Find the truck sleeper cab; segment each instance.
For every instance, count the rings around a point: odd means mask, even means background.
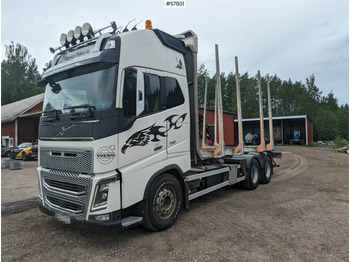
[[[76,221],[80,224],[116,225],[121,228],[140,221],[137,203],[143,202],[146,186],[152,175],[165,167],[177,162],[176,169],[185,172],[190,168],[189,135],[189,104],[185,64],[182,53],[166,46],[158,38],[169,36],[158,30],[140,30],[116,35],[108,34],[99,36],[96,40],[58,55],[54,59],[54,64],[45,74],[39,84],[46,85],[43,111],[39,128],[39,164],[38,171],[40,187],[41,210],[65,221]]]
[[[97,36],[67,48],[56,55],[51,68],[46,71],[39,83],[40,86],[46,86],[43,111],[39,126],[39,165],[37,169],[39,182],[40,210],[66,223],[75,223],[85,228],[104,229],[122,229],[141,224],[150,229],[157,231],[169,228],[176,220],[182,206],[189,207],[189,201],[221,187],[241,182],[247,189],[255,189],[260,182],[269,183],[272,173],[272,158],[270,153],[255,153],[224,159],[222,164],[213,159],[194,161],[195,149],[194,123],[197,122],[197,107],[194,101],[193,91],[196,84],[196,35],[190,31],[184,34],[183,41],[157,29],[152,30],[140,30],[123,33],[109,33]]]

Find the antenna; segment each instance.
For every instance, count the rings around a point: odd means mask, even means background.
[[[127,28],[130,23],[136,20],[136,18],[132,20],[128,22],[128,23],[125,27],[122,32],[128,32],[129,30]]]
[[[143,19],[136,24],[134,26],[131,30],[131,31],[136,30],[137,30],[136,26],[145,20]]]
[[[121,33],[121,30],[122,26],[119,26],[116,30],[118,31],[115,33]]]

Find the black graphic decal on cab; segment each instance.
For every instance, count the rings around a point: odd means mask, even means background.
[[[162,126],[156,125],[156,123],[135,133],[131,136],[129,138],[124,145],[121,150],[122,153],[125,154],[126,150],[131,147],[138,146],[145,146],[149,144],[149,142],[155,142],[160,141],[158,137],[165,137],[169,134],[166,133],[172,128],[176,130],[177,129],[181,128],[186,117],[187,113],[184,114],[180,116],[176,115],[172,115],[166,118],[164,122],[168,122],[168,128],[167,130],[166,125]]]

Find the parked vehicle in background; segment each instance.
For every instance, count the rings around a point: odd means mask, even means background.
[[[26,142],[24,142],[15,148],[11,150],[10,157],[13,159],[19,158],[25,161],[38,157],[38,143]]]
[[[290,141],[290,144],[293,145],[298,144],[303,145],[305,143],[303,138],[302,140],[301,137],[300,130],[294,130],[293,133],[293,137]]]
[[[257,134],[255,134],[247,133],[245,137],[245,144],[248,145],[258,145],[259,143],[259,138]]]
[[[11,148],[9,147],[4,146],[6,145],[2,145],[1,150],[1,157],[10,157],[11,153]]]

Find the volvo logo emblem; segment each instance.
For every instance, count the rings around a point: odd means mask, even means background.
[[[112,162],[112,161],[116,156],[115,150],[115,146],[113,145],[109,146],[109,147],[107,146],[101,147],[96,154],[96,156],[98,160],[101,164],[108,164]]]

